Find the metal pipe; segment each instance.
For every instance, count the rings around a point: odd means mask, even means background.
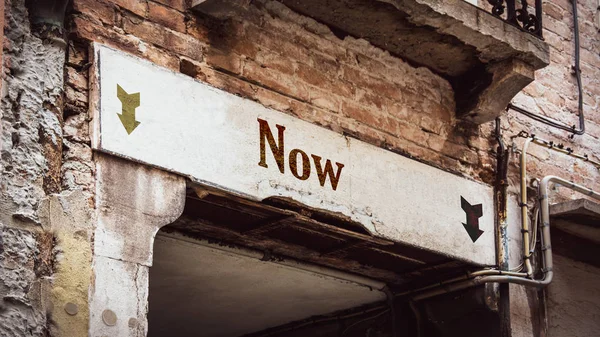
[[[517,276],[509,275],[483,276],[479,276],[460,282],[452,283],[442,288],[438,288],[423,292],[413,297],[413,300],[420,300],[441,294],[487,283],[513,283],[528,286],[532,286],[540,288],[549,285],[553,278],[553,264],[551,244],[549,200],[548,196],[550,183],[557,183],[567,188],[581,193],[593,198],[600,200],[600,193],[585,187],[555,176],[546,176],[540,181],[539,188],[540,209],[542,220],[542,237],[543,267],[542,271],[544,275],[543,279],[538,280]],[[482,274],[489,272],[484,270],[479,272],[471,273],[471,275]]]
[[[578,106],[579,122],[580,126],[579,131],[573,127],[574,131],[573,132],[574,134],[581,135],[585,133],[585,121],[583,107],[583,92],[581,76],[580,61],[580,45],[579,26],[578,19],[577,0],[572,0],[572,9],[574,25],[573,32],[574,30],[575,57],[575,62],[573,68],[574,69],[578,87]]]
[[[560,146],[534,136],[530,136],[526,133],[522,132],[517,135],[526,139],[520,154],[521,174],[521,201],[524,261],[528,268],[526,273],[514,272],[491,269],[468,273],[464,276],[451,279],[411,291],[396,294],[396,296],[403,296],[420,293],[412,298],[418,300],[442,294],[450,291],[454,291],[489,282],[508,283],[514,283],[533,286],[543,286],[551,282],[553,274],[551,273],[552,263],[550,244],[548,194],[547,190],[548,179],[544,184],[538,183],[539,195],[545,196],[545,204],[540,206],[542,214],[542,244],[544,255],[542,262],[545,278],[541,280],[535,280],[523,277],[532,277],[533,273],[529,257],[532,253],[529,231],[527,211],[527,185],[526,162],[527,148],[531,142],[543,146],[548,147],[553,150],[591,163],[600,169],[600,163],[590,160],[587,155],[575,155],[570,148],[564,149]],[[561,181],[566,186],[593,197],[600,199],[599,194],[591,190],[560,178],[554,177],[555,181]],[[497,135],[499,126],[497,123],[496,128]],[[544,213],[546,218],[544,221]]]
[[[496,196],[497,214],[496,235],[497,265],[500,270],[509,270],[509,249],[508,226],[507,216],[508,200],[507,195],[508,181],[507,177],[508,173],[508,165],[510,156],[502,138],[501,127],[501,121],[499,117],[496,118],[496,139],[498,143],[497,156],[497,174],[495,190]]]
[[[539,37],[543,39],[543,17],[542,0],[536,0],[535,3],[535,12],[536,18],[538,21],[539,27],[539,31],[536,33],[540,36]]]
[[[494,269],[487,269],[478,271],[467,273],[465,275],[451,279],[440,282],[424,287],[413,290],[400,293],[396,293],[395,296],[399,297],[419,293],[428,290],[436,288],[445,287],[458,282],[476,278],[477,277],[488,275],[504,275],[518,277],[526,277],[527,273],[516,272],[506,271]]]
[[[574,33],[575,57],[573,68],[577,83],[578,99],[578,112],[579,128],[575,125],[569,126],[563,123],[543,115],[531,112],[523,108],[513,105],[512,103],[507,106],[507,110],[511,109],[542,123],[571,133],[570,137],[572,138],[576,135],[583,135],[585,132],[585,123],[583,97],[583,86],[581,78],[580,59],[580,42],[578,16],[577,4],[577,0],[570,0],[572,5],[572,11],[574,24],[573,29]],[[541,28],[541,22],[543,15],[537,15],[536,13]],[[541,5],[537,7],[538,0],[536,0],[536,12],[539,7],[541,12]],[[543,29],[540,29],[540,34],[542,33]]]
[[[507,214],[508,206],[508,166],[510,158],[510,154],[503,141],[501,129],[501,120],[498,116],[496,119],[496,139],[498,143],[496,182],[495,191],[497,199],[496,202],[497,213],[496,228],[496,254],[497,266],[499,270],[510,271],[509,258],[509,249],[508,218]],[[510,313],[509,286],[506,283],[498,288],[499,294],[499,300],[497,304],[498,312],[500,319],[502,323],[500,327],[501,335],[506,336],[505,332],[510,330]]]
[[[530,246],[529,248],[530,235],[528,219],[527,180],[527,173],[526,169],[527,161],[527,150],[529,145],[533,139],[531,138],[527,138],[524,143],[520,156],[520,173],[521,177],[520,192],[521,198],[520,202],[522,226],[523,248],[523,256],[526,273],[531,278],[533,274],[533,270],[530,259]]]

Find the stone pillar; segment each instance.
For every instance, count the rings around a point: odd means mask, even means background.
[[[93,281],[90,290],[90,337],[115,336],[146,336],[147,332],[148,290],[149,267],[152,263],[152,254],[155,235],[161,227],[173,222],[182,214],[185,202],[185,178],[146,166],[103,154],[96,153],[96,196],[97,226],[95,230],[94,250],[92,267]]]

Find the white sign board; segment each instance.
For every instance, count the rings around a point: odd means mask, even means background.
[[[119,51],[95,45],[95,68],[98,87],[93,99],[94,127],[93,148],[185,175],[196,181],[256,200],[275,196],[291,198],[308,206],[341,213],[362,224],[375,235],[438,252],[463,260],[483,265],[493,265],[495,260],[494,208],[492,187],[457,176],[312,124],[220,90],[181,74],[175,73]]]

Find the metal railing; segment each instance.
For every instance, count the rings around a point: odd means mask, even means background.
[[[542,0],[535,0],[534,9],[529,5],[527,0],[522,0],[518,1],[514,0],[488,0],[488,2],[492,7],[492,14],[517,27],[541,38],[542,38]]]

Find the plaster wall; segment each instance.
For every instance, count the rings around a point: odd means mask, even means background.
[[[31,30],[25,1],[5,1],[4,23],[2,89],[0,119],[0,336],[46,336],[52,328],[48,317],[50,310],[49,292],[51,279],[54,273],[55,239],[54,234],[43,229],[43,222],[38,214],[40,202],[50,194],[60,192],[60,175],[62,151],[62,117],[63,67],[65,59],[65,43],[51,34],[43,37]]]
[[[548,288],[548,337],[594,336],[600,328],[600,288],[598,281],[600,274],[600,268],[561,256],[555,255],[556,277],[553,283]]]

